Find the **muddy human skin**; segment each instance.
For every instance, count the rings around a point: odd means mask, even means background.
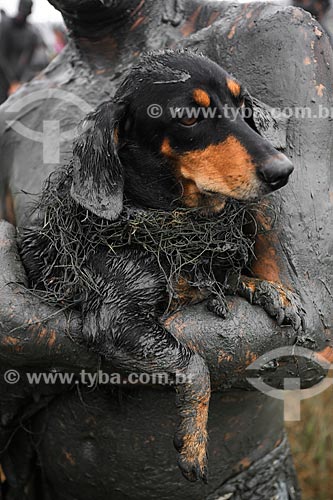
[[[258,356],[277,347],[298,344],[324,353],[329,360],[333,356],[328,343],[332,321],[330,255],[332,198],[329,191],[331,166],[329,153],[332,123],[325,119],[300,120],[294,117],[289,120],[287,131],[279,123],[279,134],[275,139],[291,158],[295,166],[295,172],[286,188],[272,197],[279,213],[278,224],[270,239],[258,242],[256,272],[286,281],[301,294],[307,314],[307,332],[299,336],[290,328],[280,328],[260,309],[239,298],[230,298],[231,315],[225,320],[216,319],[200,305],[183,311],[168,320],[167,327],[187,343],[196,345],[209,364],[214,393],[210,411],[210,479],[208,485],[190,484],[180,476],[175,461],[175,452],[169,442],[177,424],[173,411],[174,392],[170,389],[141,387],[91,391],[60,387],[2,386],[1,449],[6,449],[1,459],[11,490],[23,498],[22,488],[34,476],[41,497],[53,499],[90,499],[93,491],[96,499],[115,498],[217,498],[231,492],[235,498],[261,498],[259,484],[266,492],[299,498],[287,445],[283,439],[282,404],[258,393],[247,391],[246,368]],[[67,130],[76,125],[80,117],[76,106],[65,105],[58,99],[46,100],[10,114],[10,106],[35,90],[60,89],[81,97],[93,108],[114,93],[125,72],[142,51],[167,47],[188,47],[202,51],[244,82],[252,94],[272,107],[331,105],[332,55],[327,38],[307,14],[292,8],[282,11],[276,6],[264,4],[236,5],[219,2],[137,2],[129,12],[117,2],[106,11],[100,2],[62,1],[57,5],[63,11],[72,34],[69,46],[38,80],[24,88],[1,109],[1,185],[2,217],[21,226],[29,222],[28,207],[31,197],[23,192],[38,193],[47,175],[58,167],[54,164],[43,164],[41,144],[21,137],[5,123],[17,115],[28,128],[38,130],[41,120],[62,120],[61,126]],[[11,283],[26,283],[25,274],[17,257],[13,228],[1,223],[1,336],[0,351],[4,369],[47,371],[54,368],[77,372],[84,368],[91,371],[99,364],[96,357],[71,339],[80,339],[80,316],[72,314],[69,319],[60,311],[41,303],[37,297],[24,293]],[[303,361],[299,364],[281,365],[279,370],[267,374],[270,384],[278,384],[291,369],[301,370],[304,385],[311,385],[323,375],[319,365]],[[22,420],[33,433],[32,448],[30,434],[20,430],[8,449],[7,442]],[[71,150],[71,139],[61,143],[60,165],[66,162]],[[274,481],[264,473],[274,462],[276,466]],[[103,370],[113,372],[113,367],[102,363]],[[249,480],[258,477],[256,484]]]

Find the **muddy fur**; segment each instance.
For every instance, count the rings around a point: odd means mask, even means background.
[[[171,105],[170,96],[186,105],[194,89],[206,84],[218,87],[227,101],[237,109],[241,106],[241,97],[235,100],[227,86],[228,74],[216,64],[206,58],[187,52],[167,52],[147,55],[131,72],[112,100],[102,104],[82,122],[80,135],[75,142],[72,159],[68,167],[50,177],[37,208],[36,226],[21,231],[21,255],[32,285],[47,302],[74,307],[82,311],[83,341],[94,351],[110,360],[116,368],[126,373],[168,373],[170,382],[176,385],[180,422],[175,439],[180,469],[188,481],[207,480],[207,424],[210,395],[210,375],[206,362],[193,346],[189,347],[172,335],[164,326],[164,315],[187,304],[208,298],[208,309],[224,318],[227,312],[225,295],[237,291],[241,274],[251,262],[257,231],[258,209],[252,201],[286,184],[292,165],[239,116],[236,124],[225,119],[201,121],[192,129],[164,114],[158,122],[147,115],[148,104],[159,101],[165,110]],[[236,148],[211,158],[210,164],[226,160],[239,157],[247,159],[228,189],[210,190],[210,175],[220,179],[223,171],[210,173],[205,168],[204,184],[194,204],[186,193],[187,178],[180,179],[181,172],[174,160],[163,152],[166,138],[171,137],[177,158],[200,151],[210,151],[223,143],[232,134]],[[237,198],[244,202],[230,200],[235,184],[240,183]],[[178,374],[185,375],[185,382],[176,384]]]
[[[165,291],[166,308],[178,298],[177,285],[181,277],[187,278],[192,287],[208,289],[214,296],[232,292],[242,272],[253,257],[254,239],[258,229],[255,219],[258,209],[255,204],[247,204],[230,200],[221,215],[203,215],[198,209],[181,209],[170,211],[137,209],[125,203],[123,212],[117,221],[111,221],[100,218],[78,205],[69,194],[72,178],[71,167],[51,176],[46,185],[41,199],[36,208],[43,215],[38,226],[21,230],[21,254],[33,286],[40,291],[48,302],[64,303],[78,307],[87,292],[100,293],[94,275],[98,254],[112,262],[129,251],[134,251],[149,265],[156,269]],[[127,276],[127,266],[124,262],[123,276]]]
[[[212,311],[225,313],[224,296],[236,289],[240,274],[253,255],[254,238],[258,229],[255,222],[256,208],[234,201],[228,202],[222,215],[206,216],[193,209],[181,209],[170,211],[134,209],[125,199],[123,211],[117,221],[103,219],[83,208],[71,197],[70,190],[72,182],[71,167],[51,176],[36,210],[43,215],[35,227],[21,230],[20,245],[22,258],[33,286],[47,302],[70,305],[81,310],[83,322],[83,341],[98,354],[110,359],[116,367],[126,372],[169,372],[171,383],[179,373],[185,373],[190,381],[177,387],[179,413],[181,420],[175,439],[175,445],[179,453],[178,462],[184,476],[191,481],[198,479],[207,480],[206,452],[208,410],[210,390],[209,373],[203,359],[165,330],[161,320],[174,301],[180,308],[182,300],[177,293],[177,284],[181,278],[187,279],[191,287],[207,290],[212,300],[208,303]]]

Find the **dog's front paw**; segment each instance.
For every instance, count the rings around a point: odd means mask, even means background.
[[[296,331],[305,330],[305,311],[298,296],[294,293],[281,285],[273,282],[257,279],[243,277],[239,285],[238,294],[246,299],[252,304],[261,306],[269,315],[275,319],[279,325],[291,325]]]
[[[210,298],[207,303],[207,309],[211,312],[224,319],[225,319],[228,313],[228,306],[224,297],[219,297],[213,296],[215,297]]]

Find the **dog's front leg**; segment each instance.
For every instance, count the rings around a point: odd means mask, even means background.
[[[301,329],[305,329],[305,312],[302,306],[300,299],[296,293],[279,283],[261,279],[242,276],[238,290],[238,294],[246,299],[252,304],[261,306],[269,315],[275,319],[279,325],[291,325],[297,332]]]
[[[99,262],[99,274],[93,277],[100,293],[91,293],[87,295],[83,311],[84,319],[84,334],[92,349],[111,361],[118,368],[127,373],[167,374],[170,384],[176,385],[180,422],[174,442],[179,454],[178,462],[183,475],[192,482],[198,479],[207,480],[207,423],[210,394],[210,375],[204,359],[198,354],[177,340],[158,320],[158,304],[165,295],[165,286],[159,272],[154,269],[154,263],[143,257],[128,254],[122,257],[112,257],[102,269]],[[158,383],[158,377],[152,377],[152,383]]]
[[[295,288],[295,277],[291,276],[292,271],[288,267],[287,259],[282,248],[278,232],[272,225],[270,217],[267,213],[261,213],[258,219],[258,223],[265,231],[257,236],[255,247],[255,254],[256,258],[251,268],[252,276],[242,276],[238,288],[238,294],[247,299],[250,303],[261,306],[272,317],[276,319],[279,325],[290,325],[297,331],[301,329],[305,330],[305,311],[303,307],[299,293]]]

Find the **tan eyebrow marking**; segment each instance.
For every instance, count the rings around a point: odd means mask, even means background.
[[[207,108],[210,106],[211,102],[211,100],[209,94],[205,91],[202,89],[198,88],[193,91],[193,98],[195,102],[199,105]]]
[[[234,80],[230,79],[227,79],[227,86],[229,90],[234,97],[239,97],[239,96],[241,92],[241,87],[239,83]]]

